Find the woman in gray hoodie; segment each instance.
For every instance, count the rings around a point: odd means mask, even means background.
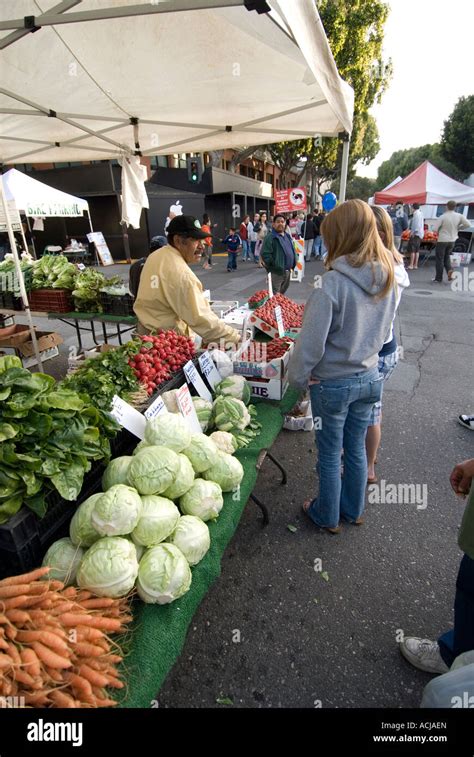
[[[338,206],[325,218],[321,228],[328,254],[325,265],[328,270],[310,296],[306,305],[303,325],[289,369],[290,384],[304,391],[309,385],[318,451],[319,495],[304,504],[304,510],[316,525],[333,533],[339,533],[341,519],[359,525],[364,508],[367,477],[365,438],[372,407],[381,397],[383,380],[378,372],[378,354],[389,335],[397,301],[393,255],[383,244],[378,234],[375,218],[368,204],[360,200],[350,200]],[[344,472],[341,478],[341,452],[344,448]]]

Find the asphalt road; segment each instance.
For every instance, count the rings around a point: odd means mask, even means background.
[[[455,422],[461,412],[473,412],[474,272],[471,264],[471,293],[432,284],[433,264],[413,273],[411,287],[403,296],[396,326],[404,357],[385,389],[382,447],[378,456],[378,476],[389,484],[418,484],[426,496],[426,504],[368,504],[364,527],[346,526],[338,537],[319,532],[301,513],[301,503],[315,492],[315,453],[313,433],[283,431],[272,449],[288,470],[288,485],[279,486],[277,472],[268,459],[260,473],[255,493],[269,504],[272,522],[263,530],[258,510],[250,502],[222,561],[222,575],[206,596],[191,625],[183,652],[157,697],[160,707],[231,707],[215,700],[230,699],[235,707],[257,708],[280,707],[367,708],[417,707],[429,676],[412,668],[401,657],[396,646],[401,634],[435,638],[451,625],[455,579],[461,554],[456,543],[463,505],[450,491],[448,476],[454,464],[474,455],[474,436]],[[265,274],[252,263],[240,263],[237,273],[226,274],[224,257],[217,257],[212,270],[199,272],[204,284],[216,299],[244,299],[265,284]],[[311,261],[304,284],[290,284],[289,297],[304,302],[310,292],[312,275],[322,273],[322,263]],[[49,323],[64,335],[63,358],[74,344],[73,331],[62,323]],[[127,268],[115,267],[125,277]]]

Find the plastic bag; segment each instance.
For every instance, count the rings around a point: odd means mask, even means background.
[[[209,355],[216,365],[217,369],[222,377],[223,378],[233,375],[233,362],[231,358],[224,352],[221,350],[215,349],[211,351],[210,350]]]

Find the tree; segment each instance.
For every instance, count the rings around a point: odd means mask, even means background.
[[[441,150],[444,157],[459,167],[459,169],[467,174],[474,173],[474,95],[466,97],[461,97],[458,101],[453,111],[445,122],[441,140]]]
[[[348,181],[346,192],[346,199],[361,199],[367,202],[369,198],[374,194],[376,185],[376,180],[371,178],[358,176],[357,175]],[[339,180],[331,186],[331,190],[337,194],[339,190]]]
[[[444,158],[439,144],[429,144],[418,147],[411,148],[394,152],[389,159],[380,165],[376,182],[377,190],[381,190],[399,176],[405,177],[419,166],[423,161],[428,160],[440,170],[455,179],[462,180],[465,178],[465,174],[459,168],[448,161]]]

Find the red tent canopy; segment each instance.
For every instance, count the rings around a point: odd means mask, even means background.
[[[420,204],[444,204],[450,200],[465,204],[474,203],[474,187],[470,187],[447,176],[428,161],[425,161],[408,176],[389,189],[376,192],[374,196],[374,202],[378,205],[390,204],[400,200],[409,204],[416,202]]]

